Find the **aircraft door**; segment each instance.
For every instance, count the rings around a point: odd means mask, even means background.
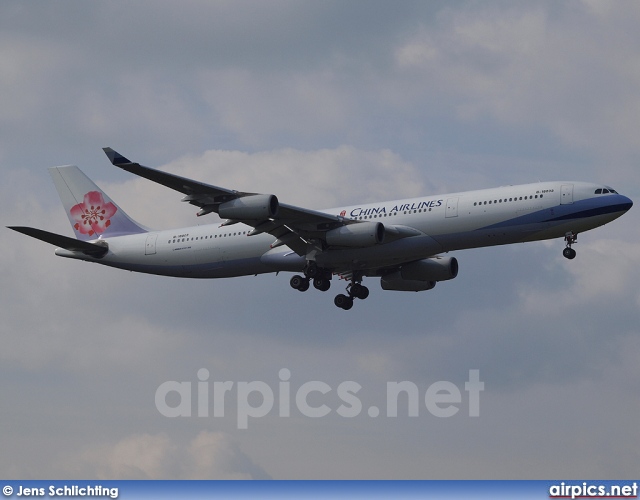
[[[156,243],[158,235],[157,233],[149,233],[146,239],[145,248],[145,255],[151,255],[156,254]]]
[[[457,197],[453,197],[455,198],[451,198],[447,199],[446,205],[445,216],[446,218],[457,217],[458,215],[458,202],[459,198]]]
[[[566,184],[561,186],[561,204],[572,204],[573,202],[573,184]]]

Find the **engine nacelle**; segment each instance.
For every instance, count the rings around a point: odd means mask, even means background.
[[[429,281],[444,281],[452,279],[456,277],[458,273],[458,260],[454,257],[434,257],[410,263],[402,266],[399,272],[402,278],[406,280]]]
[[[430,290],[435,287],[437,281],[429,281],[409,280],[402,278],[400,271],[387,275],[381,278],[381,286],[383,290],[404,291],[416,291],[414,292]]]
[[[264,195],[252,195],[234,199],[230,201],[220,204],[218,208],[218,213],[221,218],[240,220],[259,220],[273,218],[277,215],[279,204],[277,197],[274,195]]]
[[[381,278],[381,285],[384,290],[411,291],[421,291],[433,289],[438,281],[443,281],[452,279],[456,277],[458,273],[458,263],[456,258],[452,257],[435,257],[433,258],[425,259],[402,266],[400,270],[385,276]]]
[[[334,246],[355,247],[367,247],[382,243],[385,236],[385,226],[380,222],[363,222],[343,226],[327,231],[326,236],[326,242],[330,245]]]

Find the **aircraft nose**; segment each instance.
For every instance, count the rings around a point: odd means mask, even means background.
[[[633,206],[633,201],[629,198],[625,196],[621,195],[621,204],[622,210],[627,211]]]

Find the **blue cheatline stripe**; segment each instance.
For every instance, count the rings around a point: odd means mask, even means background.
[[[627,204],[622,204],[612,205],[596,208],[581,211],[573,214],[569,214],[549,219],[542,222],[549,222],[573,219],[585,218],[609,214],[609,213],[624,212],[630,208],[630,204],[626,203]]]
[[[522,225],[580,219],[619,212],[623,212],[631,208],[632,204],[625,196],[618,195],[591,198],[564,205],[558,205],[521,216],[506,220],[502,222],[479,228],[478,230],[494,229],[508,227],[518,225]]]

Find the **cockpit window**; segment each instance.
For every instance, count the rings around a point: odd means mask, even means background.
[[[609,187],[605,188],[600,188],[595,190],[595,194],[608,194],[610,193],[615,194],[619,194],[615,190]]]

